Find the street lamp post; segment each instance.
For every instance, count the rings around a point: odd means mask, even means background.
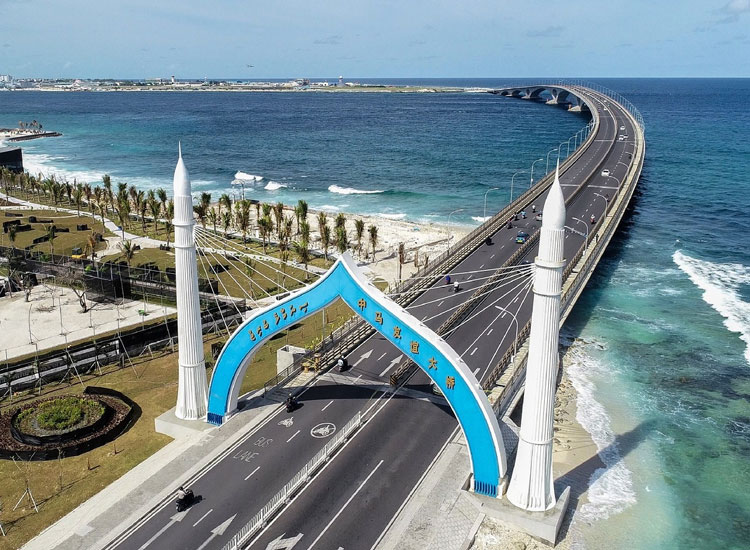
[[[483,218],[487,219],[486,218],[487,198],[488,193],[493,190],[497,190],[500,188],[498,187],[492,187],[485,192],[484,197],[484,209]]]
[[[533,185],[533,176],[534,166],[536,163],[537,162],[544,161],[544,159],[543,157],[533,161],[531,167],[530,182],[529,187],[530,189]]]
[[[572,217],[572,219],[578,222],[583,224],[586,230],[585,233],[585,248],[584,255],[587,251],[588,241],[589,227],[587,223],[575,217]]]
[[[568,139],[567,144],[567,152],[566,159],[568,155],[569,157],[570,149],[570,140],[575,138],[575,136],[572,136]],[[573,150],[575,151],[575,144]]]
[[[514,180],[515,176],[519,174],[520,173],[525,173],[528,171],[524,170],[520,170],[513,174],[511,182],[510,202],[512,203],[513,201],[513,194]]]
[[[549,173],[549,157],[550,153],[555,152],[553,151],[558,151],[559,148],[556,148],[551,150],[547,153],[546,160],[546,169],[545,173]]]
[[[605,210],[604,215],[606,216],[608,211],[608,207],[609,199],[605,196],[595,192],[593,194],[596,196],[601,198],[604,199],[605,203]]]
[[[515,359],[517,352],[517,345],[518,339],[519,325],[517,317],[511,312],[505,308],[501,306],[496,305],[495,307],[505,313],[509,313],[515,322],[516,328],[516,333],[514,341],[514,351],[513,356]]]
[[[453,214],[463,211],[465,209],[457,209],[449,213],[448,217],[447,224],[450,224],[450,219]]]

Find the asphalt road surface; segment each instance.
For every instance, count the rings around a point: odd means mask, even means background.
[[[345,373],[322,376],[300,396],[301,408],[290,414],[282,408],[218,458],[195,478],[186,481],[201,499],[185,513],[177,514],[171,497],[132,526],[108,547],[128,549],[164,548],[202,550],[222,547],[334,434],[359,411],[372,417],[280,514],[256,536],[250,547],[265,550],[277,548],[366,550],[372,548],[435,457],[456,430],[458,424],[443,399],[431,394],[427,376],[419,370],[402,391],[394,394],[387,385],[391,371],[401,362],[401,353],[377,333],[348,355],[352,368]],[[566,258],[572,258],[583,245],[592,214],[599,223],[607,201],[615,198],[629,165],[635,131],[617,103],[595,95],[601,123],[593,144],[559,177],[567,203]],[[508,272],[507,283],[490,292],[467,320],[445,338],[482,381],[515,339],[515,334],[531,316],[530,266],[522,265]],[[460,283],[459,293],[440,281],[406,309],[435,330],[444,320],[517,250],[516,237],[519,229],[531,234],[541,225],[526,204],[527,218],[514,221],[512,228],[503,227],[492,238],[492,244],[479,247],[453,270],[452,280]],[[531,248],[521,262],[535,258],[536,247]],[[541,211],[546,194],[533,202]],[[630,140],[617,140],[620,134],[630,135]],[[569,199],[580,186],[581,192]],[[601,175],[606,167],[610,176]]]

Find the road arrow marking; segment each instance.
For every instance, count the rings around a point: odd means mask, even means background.
[[[382,372],[381,371],[380,377],[381,377],[385,376],[387,372],[393,368],[396,364],[400,362],[403,357],[403,353],[402,355],[400,355],[396,358],[392,360],[387,368]]]
[[[138,550],[143,550],[146,548],[160,536],[170,527],[177,522],[181,522],[189,511],[189,509],[177,513],[170,518],[170,522],[162,528],[156,533],[145,543]]]
[[[196,550],[203,550],[215,537],[223,535],[223,534],[236,516],[235,514],[215,528],[211,532],[211,536]]]
[[[353,365],[355,367],[359,365],[364,360],[369,358],[372,354],[372,350],[371,348],[368,352],[364,353],[360,356],[360,359],[356,361]]]
[[[267,545],[265,550],[291,550],[296,544],[303,536],[301,532],[297,536],[285,539],[281,538],[286,534],[284,533],[272,541]]]

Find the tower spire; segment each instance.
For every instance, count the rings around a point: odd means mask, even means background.
[[[180,144],[178,144],[178,159],[173,178],[174,204],[174,224],[175,236],[174,242],[176,269],[176,285],[178,320],[178,352],[179,372],[178,393],[175,414],[178,418],[196,420],[206,415],[207,387],[198,288],[196,251],[193,233],[194,223],[191,185],[188,172],[182,157]]]
[[[554,492],[552,466],[553,422],[555,388],[558,369],[558,349],[562,274],[564,263],[564,228],[566,215],[565,202],[559,180],[559,159],[555,177],[544,204],[538,256],[535,261],[534,295],[524,398],[518,448],[513,473],[506,496],[511,503],[527,511],[545,511],[555,506],[556,500]]]

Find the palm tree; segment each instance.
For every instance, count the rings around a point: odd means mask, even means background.
[[[129,240],[120,242],[120,247],[122,251],[126,261],[129,268],[132,259],[133,259],[135,252],[135,245]]]
[[[327,218],[325,212],[320,211],[322,212],[318,212],[317,216],[317,220],[319,233],[322,239],[323,229],[327,224]]]
[[[277,236],[281,241],[281,230],[284,214],[283,215],[284,205],[282,202],[277,202],[273,208],[274,216],[276,220],[276,228]]]
[[[121,196],[118,202],[117,211],[118,218],[120,222],[122,235],[122,239],[124,242],[124,234],[125,222],[129,219],[130,209],[130,204],[126,197]]]
[[[56,231],[56,226],[52,224],[48,225],[45,225],[44,228],[50,244],[50,250],[52,258],[54,264],[54,245],[53,241],[55,237]]]
[[[93,191],[91,186],[88,182],[83,185],[83,193],[85,197],[90,213],[93,217],[93,208],[92,201]]]
[[[262,238],[262,242],[264,253],[266,252],[266,248],[267,240],[270,236],[273,229],[273,224],[269,216],[263,216],[258,223],[260,233]]]
[[[170,241],[170,237],[172,230],[173,225],[172,222],[171,218],[167,218],[165,221],[166,243],[167,248],[169,248]]]
[[[161,204],[162,209],[166,215],[167,211],[166,208],[167,210],[168,197],[166,191],[162,188],[158,188],[156,191],[156,195]]]
[[[308,241],[308,245],[309,244],[310,238],[310,226],[308,222],[306,221],[302,221],[300,229],[301,239],[304,240]]]
[[[335,228],[336,236],[336,243],[337,249],[341,255],[348,249],[348,241],[346,229],[344,225],[340,225]]]
[[[162,206],[158,199],[154,196],[151,190],[149,193],[148,203],[149,209],[153,219],[154,227],[154,234],[156,235],[158,231],[158,221]]]
[[[358,254],[361,259],[362,244],[362,240],[365,228],[365,222],[361,219],[356,219],[355,222],[355,229],[357,244]]]
[[[372,247],[373,263],[375,260],[375,254],[376,248],[378,241],[378,228],[374,225],[370,225],[368,229],[369,235],[369,242]]]
[[[228,230],[231,224],[232,219],[231,212],[224,212],[222,215],[222,223],[225,236],[228,232]]]
[[[73,193],[73,199],[75,203],[77,210],[77,214],[80,218],[80,209],[83,197],[83,191],[80,185],[79,185],[74,188]]]
[[[405,262],[406,256],[405,246],[403,242],[400,242],[398,248],[398,279],[400,284],[402,277],[402,267]]]
[[[303,200],[299,200],[298,202],[298,206],[300,211],[300,215],[301,221],[305,221],[307,220],[308,208],[308,204]]]
[[[243,241],[243,245],[245,242],[248,229],[250,225],[250,204],[248,200],[244,199],[236,202],[235,207],[236,224],[242,233]]]
[[[305,268],[305,280],[307,280],[307,276],[308,274],[307,270],[310,259],[310,255],[309,242],[306,238],[302,238],[299,242],[295,243],[295,250],[299,257],[300,261],[304,264]]]
[[[326,224],[322,227],[321,236],[321,243],[323,247],[324,251],[325,259],[327,262],[328,258],[328,249],[330,245],[331,235],[331,231],[329,226]]]
[[[217,213],[216,208],[213,207],[212,206],[208,212],[208,218],[211,223],[212,223],[214,232],[215,234],[217,231],[217,222],[219,217]]]
[[[11,243],[12,252],[13,256],[15,252],[15,244],[17,233],[17,227],[16,225],[12,225],[8,227],[8,236]]]
[[[222,208],[226,208],[226,211],[231,213],[232,209],[232,198],[227,194],[225,193],[221,195],[218,204],[220,218],[222,213]]]
[[[96,268],[95,258],[96,242],[96,238],[94,232],[90,233],[87,238],[86,250],[91,256],[91,260],[98,272],[98,268]]]
[[[137,196],[137,210],[141,219],[142,227],[142,233],[146,234],[146,228],[145,224],[146,212],[149,206],[145,198],[143,191],[138,191]]]
[[[207,214],[207,212],[203,204],[198,204],[193,206],[193,210],[197,217],[202,227],[205,229],[205,225]]]

